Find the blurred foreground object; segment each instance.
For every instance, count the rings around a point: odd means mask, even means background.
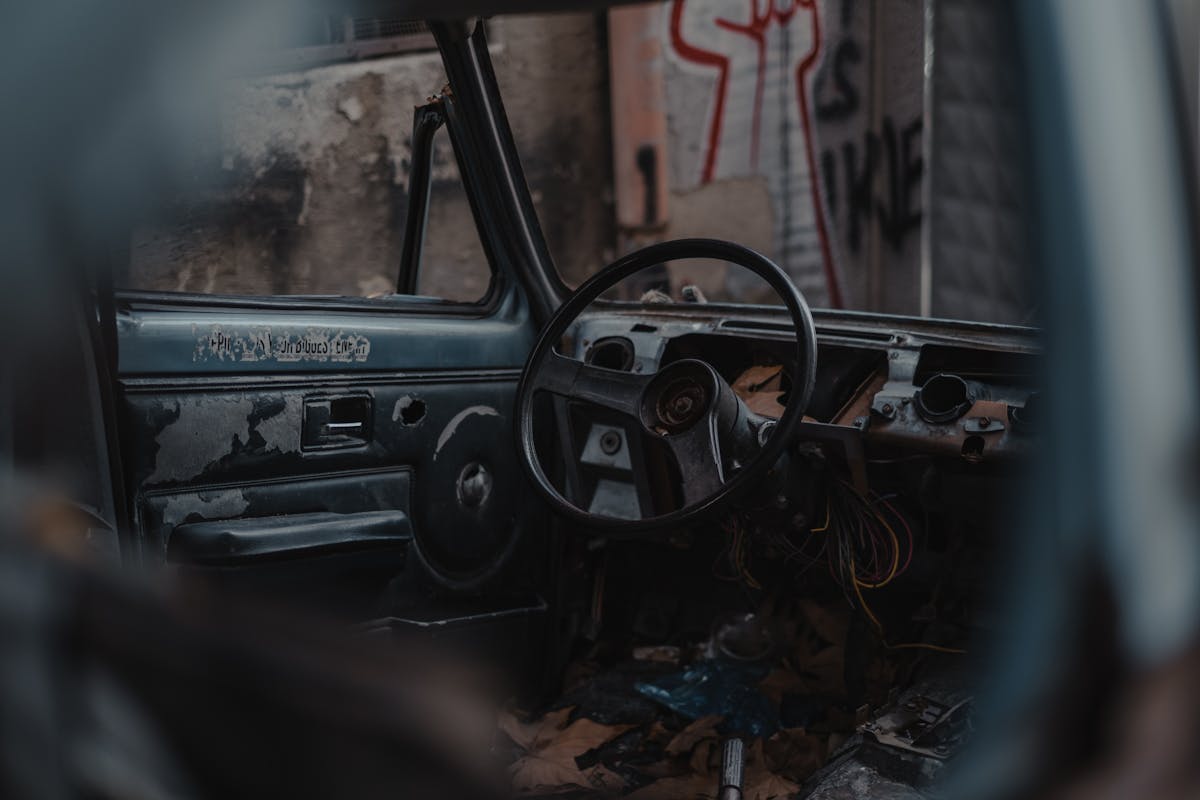
[[[86,797],[163,798],[257,796],[320,797],[486,797],[496,794],[487,760],[493,719],[471,674],[418,647],[385,647],[294,616],[263,611],[180,584],[166,594],[127,578],[122,581],[32,546],[17,526],[9,496],[0,548],[0,727],[0,795],[7,797]],[[41,515],[38,524],[58,524]]]

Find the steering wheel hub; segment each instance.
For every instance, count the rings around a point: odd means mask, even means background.
[[[656,386],[652,382],[647,391],[652,395],[657,395],[653,402],[654,420],[650,427],[655,430],[664,429],[668,434],[688,429],[706,413],[710,400],[710,394],[702,382],[694,375],[673,376],[667,375],[668,380],[660,392],[655,392]]]

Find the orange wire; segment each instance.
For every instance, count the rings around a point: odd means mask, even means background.
[[[826,531],[829,528],[831,519],[831,501],[827,494],[827,510],[825,522],[821,527],[811,529],[809,533],[814,533]]]
[[[888,534],[891,539],[893,547],[893,561],[891,570],[887,577],[881,581],[873,584],[864,582],[863,587],[872,589],[881,588],[887,585],[895,578],[899,568],[899,553],[900,549],[899,540],[895,532],[882,516],[874,514],[875,518],[883,525]]]
[[[904,643],[893,645],[887,642],[882,625],[866,602],[860,587],[865,585],[854,578],[853,587],[860,606],[877,631],[887,649],[923,649],[951,654],[964,655],[968,652],[964,649],[946,647],[938,645],[917,642],[913,643]],[[853,561],[851,565],[853,575]]]

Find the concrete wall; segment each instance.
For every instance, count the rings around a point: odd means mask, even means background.
[[[982,321],[1022,324],[1036,323],[1028,230],[1028,189],[1024,186],[1022,112],[1013,29],[1015,22],[1011,6],[1001,1],[940,0],[936,8],[931,94],[932,130],[928,235],[930,250],[929,313],[936,317],[959,317]]]
[[[138,288],[232,294],[380,294],[394,291],[406,209],[413,109],[447,82],[437,52],[429,52],[229,81],[215,97],[212,130],[203,132],[194,188],[134,231],[129,270],[118,283]],[[602,26],[593,14],[503,19],[492,23],[493,56],[509,114],[553,254],[567,274],[580,275],[596,270],[613,251],[608,184],[607,74]],[[475,300],[485,293],[489,276],[445,131],[435,151],[434,184],[420,292],[452,299]]]

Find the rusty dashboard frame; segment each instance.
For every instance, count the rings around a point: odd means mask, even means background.
[[[970,462],[1010,460],[1030,456],[1035,440],[1033,419],[1021,420],[1021,412],[1038,393],[1042,347],[1038,329],[1017,326],[814,309],[819,348],[849,347],[881,354],[876,366],[829,419],[805,421],[799,434],[802,439],[840,443],[857,482],[863,480],[860,458],[867,449],[963,458]],[[644,304],[605,302],[579,318],[570,334],[576,357],[586,358],[593,342],[620,336],[633,344],[633,370],[656,371],[671,342],[686,336],[724,337],[747,344],[786,341],[795,337],[783,309],[759,305],[708,304]],[[1025,373],[1015,382],[1010,375],[985,376],[973,364],[968,370],[969,402],[949,419],[932,419],[920,409],[921,378],[950,375],[943,353],[958,353],[960,360],[1020,359]]]

